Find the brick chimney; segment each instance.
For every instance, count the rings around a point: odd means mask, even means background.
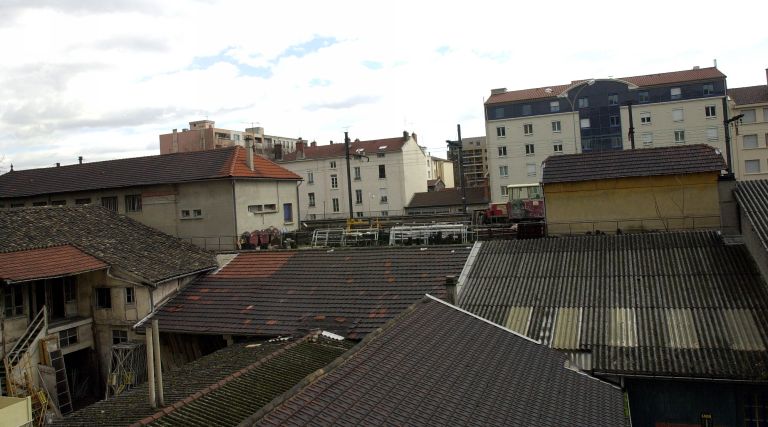
[[[278,143],[277,142],[274,146],[274,156],[275,160],[282,160],[283,158],[282,144]]]
[[[79,164],[82,164],[83,160],[83,156],[78,156],[78,160]]]
[[[246,154],[246,158],[247,164],[250,170],[252,171],[254,170],[253,155],[253,150],[252,139],[250,138],[246,138],[245,145]]]
[[[305,150],[305,145],[306,143],[302,140],[300,138],[300,140],[296,142],[296,158],[299,159],[304,159],[305,157],[304,148]]]
[[[315,147],[317,146],[317,142],[316,141],[312,141],[310,145],[311,147]]]
[[[409,134],[408,132],[404,130],[403,133],[403,137],[404,139],[408,139],[410,135]]]
[[[456,276],[450,275],[445,277],[446,297],[446,301],[451,304],[455,305],[457,302],[457,285]]]

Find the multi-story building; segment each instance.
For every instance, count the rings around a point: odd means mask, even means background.
[[[462,139],[462,149],[465,184],[468,187],[482,187],[487,185],[488,167],[488,155],[486,145],[486,137],[471,137]],[[448,147],[448,159],[453,162],[454,172],[454,183],[456,187],[461,187],[461,179],[458,152],[458,148]]]
[[[159,135],[160,154],[167,154],[181,152],[199,151],[236,146],[245,147],[246,140],[252,140],[255,153],[267,157],[274,156],[275,146],[280,146],[280,150],[285,153],[294,151],[296,144],[301,138],[297,139],[270,135],[264,135],[264,127],[251,127],[241,131],[230,130],[215,127],[215,122],[210,120],[189,121],[189,128],[185,128],[180,132],[175,128],[171,133]]]
[[[728,94],[731,101],[731,117],[743,114],[742,118],[732,124],[732,139],[734,143],[733,149],[734,159],[734,169],[737,179],[744,180],[764,179],[768,178],[768,84],[729,89]],[[766,79],[768,82],[768,69],[766,69]]]
[[[562,85],[518,90],[494,89],[485,104],[487,144],[491,197],[494,202],[505,202],[507,185],[540,182],[542,162],[550,155],[596,151],[668,146],[680,144],[703,143],[709,144],[725,152],[725,141],[723,125],[723,108],[726,89],[726,76],[715,67],[703,68],[695,67],[690,70],[621,78],[578,80]],[[635,131],[633,140],[629,138],[631,127]]]
[[[427,159],[427,169],[428,180],[431,181],[440,179],[446,188],[450,188],[454,187],[454,167],[452,161],[433,156],[428,154]]]
[[[356,140],[350,143],[350,171],[352,187],[352,210],[355,217],[368,217],[402,215],[413,194],[427,191],[428,156],[417,143],[416,135],[404,132],[402,137],[364,141]],[[350,217],[347,172],[344,144],[319,145],[299,143],[296,151],[276,160],[279,165],[302,177],[305,181],[299,188],[299,205],[302,219],[308,220]]]

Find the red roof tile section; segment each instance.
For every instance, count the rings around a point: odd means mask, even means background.
[[[354,141],[350,143],[350,156],[356,154],[360,148],[365,154],[370,156],[373,153],[383,152],[384,153],[401,151],[402,147],[408,139],[404,137],[393,138],[363,141]],[[343,142],[326,145],[310,146],[304,148],[304,159],[336,158],[345,156],[345,147]],[[284,161],[302,160],[296,152],[284,154]]]
[[[725,78],[726,76],[716,68],[712,67],[703,68],[637,76],[619,78],[618,80],[623,80],[641,87],[646,87],[677,83],[712,79]],[[578,80],[566,85],[559,85],[510,91],[498,94],[494,94],[486,101],[486,105],[493,104],[545,98],[554,98],[561,93],[573,85],[585,80]]]
[[[107,268],[107,264],[93,257],[70,245],[59,246],[6,253],[0,253],[0,281],[13,282],[19,282],[72,275]]]
[[[0,175],[0,198],[21,197],[35,195],[161,184],[192,182],[225,178],[242,178],[300,180],[299,176],[262,157],[254,156],[254,172],[247,168],[245,150],[240,146],[220,149],[131,158],[56,167],[15,171]]]
[[[359,337],[377,328],[428,293],[445,297],[445,275],[459,275],[471,249],[455,246],[421,248],[417,247],[288,251],[282,252],[257,252],[241,253],[215,275],[206,276],[189,285],[160,309],[156,317],[166,332],[260,336],[288,335],[314,328],[321,328],[352,338]]]

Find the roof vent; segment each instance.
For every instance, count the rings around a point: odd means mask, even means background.
[[[491,95],[494,95],[506,93],[507,89],[505,88],[497,88],[491,90]]]
[[[697,65],[693,67],[693,70],[699,70],[700,68],[701,67]]]

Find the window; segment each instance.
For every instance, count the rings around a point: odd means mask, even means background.
[[[314,207],[315,205],[315,193],[311,192],[313,193],[308,193],[308,206],[310,207]]]
[[[126,287],[125,290],[125,301],[126,305],[131,305],[135,304],[135,288],[133,287]]]
[[[385,165],[380,165],[378,166],[379,172],[379,178],[382,179],[386,178],[386,170]]]
[[[718,129],[714,127],[709,127],[711,128],[707,128],[706,134],[708,140],[718,140]]]
[[[502,185],[501,187],[500,185],[500,192],[501,196],[508,196],[508,188],[506,185]]]
[[[332,201],[332,206],[333,212],[339,212],[340,210],[339,199],[337,198],[333,198]]]
[[[745,160],[745,173],[760,173],[760,161],[759,159],[756,159],[752,160]]]
[[[37,202],[33,202],[32,205],[34,207],[48,206],[46,201],[39,201]]]
[[[534,144],[525,144],[525,151],[526,155],[534,155],[535,153],[535,148]]]
[[[578,99],[578,108],[588,108],[589,106],[589,102],[587,97],[581,97],[579,98]]]
[[[552,132],[556,133],[560,133],[561,131],[561,122],[559,121],[553,121],[551,122],[552,128]]]
[[[62,348],[78,343],[77,327],[73,328],[67,329],[59,331],[59,346]]]
[[[653,133],[651,132],[646,132],[642,133],[641,138],[643,145],[652,145],[653,143]]]
[[[24,304],[22,284],[18,283],[7,285],[4,295],[4,311],[6,317],[12,317],[24,315]]]
[[[63,282],[64,292],[64,302],[67,303],[76,302],[77,293],[76,278],[71,276],[64,278]]]
[[[128,332],[125,330],[112,330],[112,339],[113,345],[115,345],[129,341],[128,340]]]
[[[589,118],[585,118],[580,120],[580,126],[582,129],[586,129],[590,128],[590,120]]]
[[[355,203],[358,204],[362,204],[363,202],[363,194],[361,189],[356,189],[355,192]]]
[[[499,166],[499,172],[501,177],[507,177],[508,175],[508,166],[504,165],[505,166]]]
[[[202,210],[200,209],[193,209],[192,212],[192,216],[196,218],[200,218],[204,215],[202,215]]]
[[[703,85],[703,95],[712,95],[714,92],[714,87],[713,83],[707,83]]]
[[[252,213],[262,213],[263,211],[263,205],[249,205],[248,208],[249,212]]]
[[[527,163],[527,176],[535,176],[537,175],[537,171],[536,164],[534,163]]]
[[[672,100],[676,100],[681,98],[681,88],[677,87],[679,88],[671,88],[670,91],[670,97]]]
[[[555,154],[559,154],[563,153],[563,145],[561,141],[555,141],[553,144],[553,151]]]
[[[525,104],[523,105],[522,106],[522,115],[526,116],[532,114],[532,108],[530,104]]]
[[[705,117],[710,118],[716,117],[716,106],[714,105],[707,105],[709,106],[705,106]]]
[[[381,188],[380,191],[380,203],[383,204],[387,204],[388,202],[388,196],[387,189],[383,188]]]
[[[354,180],[361,180],[361,169],[359,166],[355,166],[353,170],[354,172]]]
[[[388,212],[389,211],[383,210],[380,212],[380,216],[384,217],[388,216]]]
[[[293,221],[292,207],[292,203],[284,203],[283,205],[284,223],[292,223]]]
[[[751,135],[744,135],[743,138],[743,148],[745,149],[749,149],[758,148],[758,141],[756,133]]]
[[[308,171],[307,174],[307,180],[308,184],[313,184],[314,182],[314,175],[312,171]]]
[[[91,199],[89,198],[77,198],[79,199],[75,199],[75,204],[78,205],[84,205],[91,204]]]
[[[55,200],[51,202],[52,207],[53,206],[65,206],[66,204],[66,200]]]
[[[336,161],[330,161],[330,168],[332,169],[336,169]]]
[[[675,130],[674,133],[674,142],[677,143],[684,143],[685,141],[685,131],[683,130]]]
[[[111,309],[111,288],[98,287],[100,288],[95,288],[96,308],[99,309]]]
[[[504,117],[504,108],[502,107],[496,107],[494,111],[494,116],[496,119],[500,119]]]
[[[356,217],[362,217],[364,216],[364,212],[360,211],[356,211],[358,212],[355,212]]]
[[[182,219],[192,218],[191,217],[191,215],[190,210],[186,209],[182,210],[181,209],[180,215]]]
[[[331,188],[333,189],[337,189],[338,187],[338,178],[336,174],[332,174],[331,177]]]
[[[550,104],[550,112],[559,112],[560,110],[560,105],[559,101],[551,101]]]
[[[524,134],[527,135],[532,135],[533,133],[533,125],[529,123],[528,124],[524,124]]]
[[[678,122],[680,122],[684,120],[683,111],[683,109],[673,109],[672,112],[672,117],[673,121]]]
[[[651,116],[650,112],[641,112],[640,115],[640,120],[641,124],[650,124],[651,122]]]
[[[267,212],[276,212],[277,210],[277,205],[275,204],[264,204],[264,211]]]
[[[618,94],[610,94],[608,97],[608,101],[609,105],[614,106],[619,104],[619,99]]]
[[[125,204],[126,212],[140,212],[142,209],[142,199],[140,194],[138,195],[125,195]]]
[[[756,120],[756,114],[755,109],[750,109],[746,110],[741,110],[744,115],[741,120],[741,122],[745,124],[754,123]]]
[[[616,127],[620,126],[620,117],[617,115],[613,115],[609,116],[609,125],[612,127]]]
[[[496,126],[497,137],[505,137],[506,131],[505,126],[498,126],[497,128]]]
[[[650,100],[649,92],[647,91],[639,91],[638,94],[638,102],[641,103],[648,103]]]
[[[377,154],[377,158],[383,158],[385,157],[385,153],[381,152],[378,152]]]
[[[507,147],[505,146],[499,146],[498,149],[498,153],[499,157],[502,157],[507,156]]]

